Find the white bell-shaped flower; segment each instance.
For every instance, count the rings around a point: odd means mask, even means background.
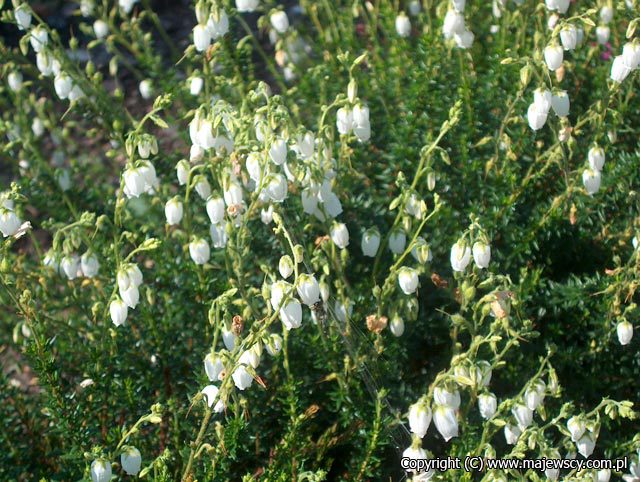
[[[302,315],[302,311],[301,304],[297,300],[293,299],[285,304],[283,308],[281,308],[279,313],[280,317],[285,329],[289,330],[301,327]]]
[[[405,38],[409,36],[411,32],[411,23],[408,16],[402,12],[396,17],[395,22],[395,27],[397,34],[401,37]]]
[[[591,147],[588,153],[588,161],[589,165],[592,170],[602,171],[605,161],[605,153],[603,149],[596,145]]]
[[[210,381],[214,382],[219,381],[224,370],[224,366],[220,357],[215,356],[211,353],[209,353],[205,356],[204,363],[205,373]]]
[[[418,273],[415,269],[407,267],[401,267],[398,272],[398,283],[403,292],[408,295],[413,294],[417,289],[419,281]]]
[[[371,228],[363,233],[361,244],[362,251],[364,256],[371,257],[375,257],[379,248],[381,239],[379,231],[375,228]]]
[[[388,246],[392,253],[396,254],[400,254],[404,252],[406,245],[406,236],[405,232],[401,229],[396,229],[390,234],[388,242]]]
[[[418,401],[410,407],[408,419],[411,432],[415,434],[421,439],[425,436],[432,419],[432,413],[430,407],[423,401]]]
[[[464,271],[469,264],[471,257],[471,249],[461,239],[452,245],[450,255],[450,260],[452,268],[455,271],[460,272]]]
[[[516,404],[512,409],[512,413],[516,421],[519,428],[523,431],[532,423],[533,419],[533,412],[530,408],[523,404]]]
[[[92,482],[109,482],[112,476],[112,471],[110,462],[106,460],[102,459],[97,459],[92,462],[90,471],[91,473]]]
[[[590,433],[586,433],[575,443],[579,453],[584,457],[587,458],[593,453],[595,446],[595,441],[593,435]]]
[[[320,287],[314,275],[310,274],[300,274],[298,278],[297,287],[297,291],[302,303],[310,307],[319,301],[320,301]]]
[[[568,95],[566,91],[558,91],[552,95],[551,105],[554,111],[558,117],[567,117],[569,113],[570,109],[570,100]]]
[[[223,342],[225,346],[228,351],[233,351],[236,343],[237,337],[233,331],[224,327],[221,331]]]
[[[98,273],[100,266],[99,262],[97,258],[93,253],[89,252],[85,252],[80,259],[80,268],[84,276],[88,278],[94,278]]]
[[[330,231],[330,235],[332,240],[337,247],[341,249],[345,249],[349,243],[349,233],[347,228],[345,224],[341,223],[335,223],[332,227]]]
[[[198,52],[202,52],[206,50],[210,46],[211,42],[211,32],[206,26],[202,25],[196,25],[193,30],[194,46]]]
[[[542,403],[544,401],[546,386],[543,381],[539,380],[533,384],[526,389],[524,397],[527,407],[532,411],[537,409]]]
[[[5,238],[11,236],[15,235],[19,230],[22,223],[20,219],[13,210],[0,206],[0,230]]]
[[[633,337],[633,326],[629,321],[624,320],[619,323],[616,328],[617,336],[620,344],[624,346],[624,345],[628,345],[631,341]]]
[[[279,10],[270,15],[270,22],[275,31],[281,34],[285,33],[289,27],[289,20],[287,14],[283,11]]]
[[[517,442],[522,432],[516,425],[507,424],[504,428],[504,432],[506,443],[510,445],[515,445]]]
[[[458,436],[458,422],[455,411],[453,408],[443,405],[437,405],[433,414],[433,420],[437,430],[446,441],[448,441],[452,438]]]
[[[236,7],[239,13],[240,12],[252,12],[256,10],[259,4],[259,0],[235,0]]]
[[[269,156],[273,163],[277,165],[281,165],[285,163],[288,149],[287,144],[285,140],[281,138],[276,138],[271,144],[269,148]]]
[[[121,464],[122,468],[128,475],[135,476],[140,472],[141,466],[141,453],[137,448],[133,447],[127,447],[121,455]]]
[[[489,245],[481,241],[479,241],[474,243],[472,250],[473,258],[475,263],[478,268],[483,269],[488,268],[491,258],[491,249]]]
[[[560,39],[564,50],[567,51],[573,50],[576,48],[578,37],[578,31],[576,27],[572,24],[568,24],[563,27],[560,32]]]
[[[404,321],[400,316],[396,314],[391,320],[389,327],[392,334],[396,337],[402,336],[405,330],[405,326]]]
[[[632,70],[626,62],[624,55],[620,55],[615,57],[612,64],[610,76],[613,81],[620,83],[624,81],[628,76]]]
[[[203,265],[209,260],[210,256],[210,250],[209,245],[204,239],[200,238],[195,238],[189,245],[189,252],[192,259],[197,265]]]
[[[26,30],[30,27],[32,19],[31,11],[28,4],[24,3],[17,6],[14,10],[14,17],[18,26],[19,30]]]
[[[610,32],[611,32],[609,27],[605,25],[600,25],[596,27],[596,36],[597,42],[601,45],[605,45],[609,40],[610,36]]]
[[[591,195],[595,194],[600,188],[601,182],[601,175],[600,171],[591,169],[587,169],[583,171],[582,178],[583,184],[587,193]]]
[[[215,405],[213,409],[214,413],[221,413],[225,407],[223,402],[218,397],[219,393],[219,389],[214,385],[208,385],[203,388],[201,392],[205,397],[207,402],[208,407],[212,407],[215,401]],[[234,373],[233,378],[234,382],[239,389],[244,391],[244,388],[241,388],[236,380],[236,374],[237,370]],[[246,381],[243,378],[241,381],[242,382]],[[242,377],[238,374],[238,378]],[[250,381],[248,386],[250,386]]]
[[[212,224],[216,225],[221,223],[224,219],[225,209],[225,204],[222,198],[218,197],[211,197],[207,200],[206,209],[207,213],[210,220]]]
[[[67,278],[70,280],[77,278],[80,273],[80,259],[77,255],[73,254],[71,255],[67,255],[63,257],[60,263],[60,267]]]
[[[117,298],[110,302],[109,309],[110,315],[112,322],[115,326],[119,326],[123,325],[126,320],[128,312],[128,306],[121,299]]]
[[[227,15],[225,11],[220,9],[211,13],[207,22],[206,27],[210,34],[212,39],[217,39],[223,36],[228,32],[229,28],[229,20]]]
[[[168,224],[173,226],[179,224],[183,217],[183,205],[179,198],[175,197],[168,201],[165,205],[165,216]]]
[[[479,411],[483,419],[487,420],[491,418],[496,413],[497,407],[497,399],[495,395],[491,393],[484,393],[486,394],[481,394],[478,398]]]
[[[561,67],[563,62],[563,49],[560,45],[556,44],[549,44],[544,50],[544,58],[546,63],[549,70],[554,71]]]

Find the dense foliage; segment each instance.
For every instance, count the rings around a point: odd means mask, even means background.
[[[632,330],[637,322],[640,217],[637,130],[640,103],[635,92],[640,45],[634,34],[640,17],[634,0],[530,0],[314,1],[202,0],[191,4],[128,0],[37,3],[15,0],[0,9],[4,37],[0,37],[0,177],[0,384],[0,476],[1,480],[77,479],[222,480],[495,480],[640,480],[634,406],[640,365]],[[404,472],[399,460],[403,457],[629,458],[624,471],[562,470]],[[52,21],[51,11],[72,12],[64,28]]]

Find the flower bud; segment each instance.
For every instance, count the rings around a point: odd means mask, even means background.
[[[177,163],[176,168],[177,178],[180,185],[185,185],[188,180],[189,171],[189,167],[186,161],[182,160]]]
[[[432,254],[428,244],[420,235],[416,240],[412,249],[411,253],[415,260],[422,264],[424,264],[432,260]]]
[[[272,356],[276,356],[281,350],[282,346],[282,337],[277,334],[271,334],[266,344],[265,344],[267,352]]]

